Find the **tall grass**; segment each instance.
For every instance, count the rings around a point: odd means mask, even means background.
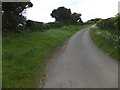
[[[84,25],[80,26],[76,25],[69,25],[71,26],[66,26],[56,29],[52,29],[42,32],[38,32],[40,31],[25,33],[25,32],[21,34],[14,34],[12,33],[7,35],[3,37],[3,83],[3,88],[36,88],[40,82],[44,80],[45,74],[44,70],[48,61],[46,58],[50,55],[49,54],[53,52],[55,48],[59,46],[60,44],[71,36],[76,32],[88,26],[89,25]],[[41,87],[42,85],[44,83],[41,83]]]
[[[119,49],[118,42],[120,42],[120,37],[117,35],[113,33],[112,33],[108,30],[103,30],[97,27],[93,27],[90,32],[90,34],[92,39],[96,44],[96,45],[106,52],[109,53],[107,54],[118,60],[120,60],[120,55],[118,55],[118,49],[119,51],[118,47]]]

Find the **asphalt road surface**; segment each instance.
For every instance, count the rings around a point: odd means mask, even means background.
[[[68,42],[63,46],[61,48],[58,52],[52,59],[48,65],[47,70],[47,76],[45,82],[44,88],[118,88],[118,62],[115,60],[114,60],[104,52],[97,48],[91,40],[89,35],[90,27],[89,27],[80,31],[70,38]]]

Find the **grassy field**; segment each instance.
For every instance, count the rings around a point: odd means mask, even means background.
[[[69,25],[71,26],[66,26],[56,29],[52,29],[42,32],[33,32],[18,34],[10,34],[6,36],[3,36],[3,51],[2,49],[3,57],[2,55],[3,59],[3,88],[36,88],[38,85],[40,81],[44,81],[45,73],[45,68],[48,61],[48,57],[57,47],[71,36],[76,32],[90,25],[83,25],[79,26],[75,25]],[[41,87],[42,85],[44,83],[41,83]]]
[[[118,43],[120,40],[120,39],[117,35],[113,34],[107,30],[103,30],[97,27],[93,27],[90,32],[90,35],[92,39],[95,43],[95,44],[109,55],[114,58],[118,60],[120,60],[120,55],[118,55],[118,49],[119,51],[118,47],[119,49]]]

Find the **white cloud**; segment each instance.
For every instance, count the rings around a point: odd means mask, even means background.
[[[50,14],[52,11],[52,10],[57,8],[61,6],[65,6],[67,8],[71,8],[71,11],[74,12],[81,13],[82,15],[83,22],[84,21],[86,21],[93,18],[106,18],[114,16],[116,13],[117,15],[118,9],[118,1],[120,0],[31,0],[31,2],[32,2],[34,6],[32,8],[28,9],[27,10],[27,18],[32,20],[46,22],[54,21],[54,20],[50,15]]]

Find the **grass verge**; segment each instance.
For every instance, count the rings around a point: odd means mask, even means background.
[[[116,35],[109,32],[110,31],[103,30],[95,26],[96,27],[92,27],[90,33],[90,35],[95,44],[101,49],[107,53],[109,54],[107,55],[109,55],[113,58],[119,60],[120,60],[120,55],[118,55],[118,49],[119,51],[118,47],[119,49],[118,42],[119,40]]]
[[[90,25],[80,25],[82,26],[74,25],[69,25],[71,26],[66,26],[56,29],[51,29],[44,32],[34,32],[18,34],[11,34],[4,36],[3,35],[3,40],[2,57],[4,58],[2,58],[3,80],[2,82],[3,88],[35,88],[38,86],[38,82],[44,80],[45,74],[44,69],[45,71],[46,63],[49,61],[45,58],[49,58],[51,52],[52,54],[56,48],[64,41],[66,40],[75,33],[81,29],[85,28],[86,27]],[[42,82],[41,85],[42,87]]]

